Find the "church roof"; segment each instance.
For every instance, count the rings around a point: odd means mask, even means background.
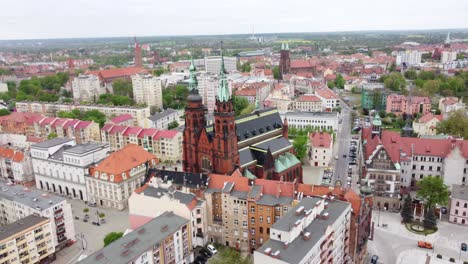
[[[259,135],[282,127],[283,123],[277,109],[273,108],[265,108],[248,115],[242,116],[236,119],[236,129],[238,138],[238,142],[240,142]]]

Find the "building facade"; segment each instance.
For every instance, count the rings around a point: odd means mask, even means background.
[[[307,112],[320,112],[324,110],[323,103],[321,99],[317,96],[313,95],[303,95],[298,98],[292,103],[292,109],[290,109],[294,111]]]
[[[418,113],[424,115],[431,111],[431,100],[429,97],[407,96],[394,94],[390,94],[387,98],[386,105],[386,113],[393,113],[398,116],[405,114],[409,115],[413,115]]]
[[[72,140],[64,138],[57,138],[46,141],[31,146],[31,153],[33,164],[36,187],[42,190],[55,193],[84,201],[88,201],[85,179],[88,174],[88,170],[91,165],[99,162],[105,158],[111,150],[108,144],[95,143],[77,144]]]
[[[452,185],[452,194],[450,200],[450,209],[449,222],[464,225],[468,225],[468,186],[464,185]]]
[[[361,105],[363,109],[367,109],[370,110],[374,109],[377,111],[381,111],[386,109],[386,105],[388,94],[387,90],[382,89],[378,89],[372,90],[362,89],[361,94]]]
[[[421,64],[422,54],[420,51],[414,50],[405,50],[407,51],[403,51],[397,52],[396,57],[396,65],[398,66],[404,64],[407,66],[413,66],[411,65]]]
[[[10,180],[16,184],[22,184],[20,185],[30,186],[34,184],[34,177],[32,169],[32,161],[29,152],[24,152],[20,150],[13,149],[4,147],[0,147],[0,177]]]
[[[156,157],[142,148],[133,144],[129,144],[121,149],[112,153],[97,165],[89,167],[89,175],[85,178],[88,196],[88,201],[94,202],[99,206],[116,208],[122,210],[128,206],[128,199],[135,190],[141,187],[150,169],[155,167],[158,161]]]
[[[224,65],[226,73],[229,73],[237,70],[237,58],[235,57],[210,56],[205,57],[205,70],[207,73],[211,73],[218,74],[221,68],[221,64],[224,63]]]
[[[423,116],[418,119],[418,120],[413,122],[413,131],[419,135],[420,136],[429,136],[438,134],[436,129],[439,122],[442,121],[442,115],[434,115],[431,111]]]
[[[311,128],[315,128],[323,130],[330,130],[337,131],[339,122],[338,113],[336,112],[286,112],[283,117],[288,121],[288,126],[293,127],[299,129]]]
[[[148,118],[151,122],[151,127],[160,130],[167,130],[170,123],[175,122],[173,121],[178,122],[180,117],[179,115],[179,111],[172,109],[168,108],[161,112],[157,113],[156,113]]]
[[[163,109],[162,92],[162,81],[158,78],[149,74],[147,75],[143,75],[137,74],[139,75],[132,75],[133,96],[136,103],[141,104],[145,104],[150,107],[153,107],[157,109]]]
[[[333,135],[329,134],[325,132],[312,132],[308,134],[309,138],[309,142],[310,146],[308,150],[308,154],[309,160],[310,165],[314,167],[328,167],[333,156]]]
[[[34,136],[38,137],[47,138],[51,133],[55,133],[59,137],[66,137],[75,140],[77,144],[82,144],[90,142],[96,142],[100,141],[100,137],[99,124],[93,121],[83,121],[76,119],[72,119],[51,117],[47,117],[40,120],[34,122]]]
[[[449,117],[450,113],[460,110],[465,110],[466,106],[466,104],[462,102],[463,101],[456,97],[444,97],[446,98],[441,98],[439,101],[439,105],[438,107],[441,112],[442,117],[445,119]]]
[[[99,79],[97,76],[93,75],[80,74],[80,75],[72,79],[72,87],[73,99],[78,102],[86,101],[89,102],[96,102],[101,94],[105,93],[105,89],[101,87]]]

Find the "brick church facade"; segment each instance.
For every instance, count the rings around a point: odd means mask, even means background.
[[[239,117],[235,116],[233,100],[229,92],[227,79],[225,75],[224,60],[222,60],[219,78],[218,96],[216,100],[213,125],[207,125],[206,118],[207,109],[203,104],[197,88],[198,84],[193,63],[190,67],[189,87],[190,91],[185,112],[186,123],[183,138],[184,151],[183,156],[183,171],[194,173],[213,173],[230,175],[238,168],[243,175],[251,179],[255,178],[290,181],[302,182],[302,169],[301,162],[294,156],[294,149],[288,138],[288,129],[287,120],[283,123],[276,108],[257,109],[251,114]]]

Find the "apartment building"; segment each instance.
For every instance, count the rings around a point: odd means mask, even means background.
[[[8,145],[8,147],[16,148],[21,149],[27,149],[33,144],[38,143],[44,140],[43,138],[18,134],[6,133],[0,133],[0,146],[3,146]]]
[[[440,62],[443,64],[458,60],[457,59],[457,53],[458,52],[449,50],[446,50],[442,51]]]
[[[339,107],[340,105],[340,100],[336,94],[330,89],[327,87],[320,87],[322,88],[315,89],[314,94],[322,100],[322,105],[325,111],[331,111],[335,108]]]
[[[0,264],[15,263],[49,263],[55,260],[55,248],[52,237],[52,228],[50,223],[50,219],[37,216],[31,215],[11,223],[0,227]]]
[[[85,179],[90,166],[106,158],[110,150],[109,144],[96,143],[76,144],[76,141],[66,138],[56,138],[51,140],[45,141],[31,146],[31,154],[36,184],[36,187],[42,190],[89,202],[88,197]]]
[[[435,115],[431,112],[428,112],[428,113],[419,118],[418,120],[414,121],[412,125],[414,133],[416,133],[420,136],[432,136],[437,134],[437,130],[436,130],[438,122],[442,121],[442,115]]]
[[[333,156],[333,136],[326,132],[320,131],[322,132],[315,132],[309,133],[309,144],[310,144],[308,152],[309,163],[315,167],[328,167]]]
[[[296,206],[272,225],[270,233],[270,238],[267,242],[254,252],[254,262],[260,264],[280,264],[289,263],[293,264],[318,263],[350,263],[349,248],[351,207],[349,203],[316,197],[305,197]]]
[[[160,130],[153,128],[131,127],[107,124],[101,129],[101,142],[110,144],[111,151],[119,150],[129,144],[135,144],[156,155],[162,161],[176,162],[182,160],[182,133],[175,130]]]
[[[18,112],[12,112],[11,114],[4,116],[0,117],[0,128],[1,132],[6,133],[25,135],[34,135],[34,122],[35,122],[44,118],[41,114],[34,113]]]
[[[212,113],[214,112],[216,96],[218,95],[218,90],[219,80],[217,75],[219,72],[219,67],[215,73],[200,72],[198,78],[197,76],[199,93],[202,98],[202,102],[207,108],[208,113]],[[229,85],[229,94],[232,94],[232,87],[230,82]]]
[[[424,115],[431,111],[431,100],[429,97],[409,96],[399,95],[395,94],[391,94],[387,97],[386,106],[386,113],[393,113],[398,116],[405,114],[409,115],[413,115],[418,113]]]
[[[211,73],[218,74],[221,68],[222,58],[224,62],[224,67],[228,74],[229,73],[237,70],[237,58],[235,57],[230,57],[212,56],[207,56],[209,57],[205,57],[205,70],[207,73]]]
[[[45,117],[41,120],[36,120],[34,123],[34,136],[46,138],[49,134],[54,133],[59,137],[65,137],[70,138],[75,140],[77,144],[100,141],[100,135],[99,124],[93,121],[82,121],[77,119],[73,119],[50,117]]]
[[[132,76],[133,95],[136,103],[141,104],[145,104],[150,107],[154,107],[157,109],[163,109],[162,90],[162,81],[157,77],[148,74],[146,75],[138,74]]]
[[[323,130],[331,130],[336,131],[338,128],[339,120],[337,112],[287,112],[281,115],[282,119],[286,118],[289,127],[294,128],[300,129],[304,129],[309,127],[311,128],[315,128]]]
[[[152,123],[150,127],[155,128],[159,130],[167,130],[170,123],[175,122],[173,121],[179,122],[180,118],[179,111],[169,108],[161,112],[157,113],[156,113],[148,118],[151,122]]]
[[[253,180],[251,174],[244,176],[237,169],[231,176],[227,175],[210,174],[210,179],[204,194],[207,202],[207,214],[208,234],[211,242],[215,242],[232,247],[244,252],[251,252],[267,241],[270,234],[270,227],[284,214],[292,207],[294,196],[294,183],[257,179]]]
[[[108,117],[111,118],[119,115],[128,114],[132,115],[135,119],[134,121],[134,125],[137,125],[141,122],[147,122],[143,120],[150,116],[150,106],[143,107],[135,106],[115,106],[105,105],[83,104],[52,103],[43,102],[27,101],[17,102],[16,105],[17,112],[24,113],[38,113],[43,114],[49,117],[54,117],[60,111],[70,111],[76,109],[83,111],[97,110],[103,113]],[[1,118],[0,121],[1,124]]]
[[[454,223],[468,226],[468,186],[464,185],[453,185],[450,200],[450,207],[449,222]]]
[[[203,247],[208,242],[206,216],[206,201],[200,199],[191,193],[178,190],[170,183],[161,181],[163,179],[157,179],[156,184],[156,188],[147,184],[136,190],[129,198],[129,204],[130,226],[134,229],[144,224],[162,213],[171,211],[175,214],[188,220],[191,230],[190,234],[193,247],[199,246]]]
[[[448,118],[450,114],[451,113],[455,111],[461,110],[465,110],[466,106],[467,105],[461,101],[463,100],[456,97],[446,97],[441,99],[440,98],[438,107],[444,119]]]
[[[83,264],[104,264],[117,262],[130,264],[137,263],[159,263],[164,264],[168,263],[179,264],[185,264],[193,262],[192,242],[190,238],[190,226],[187,220],[171,212],[165,212],[150,221],[107,246],[97,251],[78,263]]]
[[[123,114],[110,119],[107,122],[108,124],[126,126],[133,126],[134,123],[133,116],[129,114]]]
[[[396,53],[396,65],[398,66],[403,64],[407,66],[407,67],[410,66],[421,63],[422,55],[421,51],[415,50],[407,50],[405,51],[400,51]]]
[[[290,109],[294,111],[307,112],[320,112],[324,109],[322,100],[317,96],[315,95],[302,95],[293,102],[292,103],[292,109]]]
[[[135,190],[141,187],[143,182],[148,175],[149,169],[154,168],[158,161],[155,155],[148,152],[139,146],[133,144],[129,144],[122,148],[112,153],[106,158],[94,166],[90,166],[89,171],[89,175],[85,178],[88,197],[88,201],[95,202],[98,206],[110,207],[122,210],[128,206],[128,199]]]
[[[30,186],[34,184],[34,176],[32,172],[32,161],[29,155],[23,151],[11,148],[4,147],[0,147],[0,178],[8,179],[16,184],[20,184]]]
[[[99,98],[100,95],[106,92],[104,87],[101,87],[100,82],[98,76],[94,75],[81,74],[73,79],[71,83],[72,83],[72,87],[73,99],[78,102],[86,101],[87,102],[96,102]]]
[[[66,246],[68,241],[76,239],[71,206],[65,198],[37,190],[26,188],[23,186],[0,182],[0,209],[0,225],[8,224],[19,220],[31,215],[37,215],[49,219],[51,225],[53,244],[58,251]]]

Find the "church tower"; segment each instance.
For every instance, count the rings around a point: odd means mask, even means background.
[[[237,138],[236,132],[235,115],[233,101],[229,91],[225,68],[223,55],[221,53],[221,68],[219,78],[218,94],[216,98],[214,117],[214,127],[213,150],[214,162],[213,166],[216,173],[223,174],[230,174],[239,166],[239,158]]]
[[[135,59],[134,63],[135,67],[142,67],[142,52],[141,47],[137,41],[135,36],[134,40],[135,50]]]
[[[189,85],[189,95],[187,98],[187,105],[185,109],[185,126],[183,134],[183,170],[187,172],[192,172],[197,173],[201,172],[201,165],[198,158],[199,147],[198,144],[201,132],[202,132],[206,125],[206,109],[202,102],[202,98],[199,94],[198,89],[198,83],[195,72],[196,70],[193,59],[189,69],[190,70]]]
[[[286,42],[286,46],[285,44],[282,44],[280,52],[279,74],[280,81],[281,80],[283,80],[283,77],[284,75],[289,73],[290,71],[290,63],[291,65],[290,57],[290,53],[288,44]]]
[[[381,135],[381,130],[382,122],[378,113],[377,113],[374,118],[372,122],[372,137],[373,137],[377,135],[380,137]]]

